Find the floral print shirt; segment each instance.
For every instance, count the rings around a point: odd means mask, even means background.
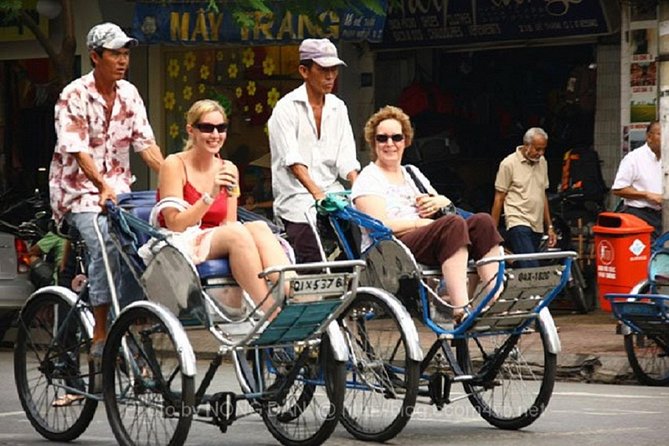
[[[99,212],[99,190],[86,176],[73,155],[80,152],[89,154],[106,183],[118,194],[130,191],[132,180],[130,169],[130,146],[138,153],[155,144],[155,137],[148,120],[144,104],[136,88],[129,81],[121,80],[116,82],[116,96],[112,109],[110,121],[106,119],[107,106],[103,97],[96,89],[93,71],[67,85],[62,92],[55,107],[55,126],[57,141],[50,168],[49,183],[51,205],[54,219],[59,222],[66,212]]]

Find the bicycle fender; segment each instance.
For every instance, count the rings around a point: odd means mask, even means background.
[[[642,291],[643,288],[648,287],[650,283],[647,278],[645,278],[638,282],[630,289],[629,294],[644,294],[649,291]]]
[[[37,299],[41,296],[50,294],[59,296],[68,302],[68,303],[73,306],[77,303],[78,295],[68,288],[62,286],[50,285],[51,286],[42,287],[33,292],[24,304],[21,311],[26,308],[29,303]],[[94,319],[93,314],[87,306],[81,306],[79,312],[82,321],[90,339],[93,337]]]
[[[561,344],[556,326],[548,308],[544,307],[539,313],[539,321],[547,339],[547,348],[550,353],[554,354],[558,354],[561,350]]]
[[[332,321],[329,325],[328,323],[327,332],[331,346],[333,351],[334,359],[337,361],[344,362],[348,361],[349,357],[349,352],[347,344],[343,335],[336,321]]]
[[[164,323],[170,334],[174,338],[178,351],[179,360],[182,368],[182,373],[187,376],[192,377],[196,376],[196,358],[191,344],[182,325],[176,316],[164,306],[155,302],[145,301],[137,301],[128,305],[119,313],[122,314],[133,308],[145,308],[153,313]]]
[[[409,356],[411,360],[421,362],[424,358],[422,350],[420,345],[420,341],[416,327],[411,317],[405,308],[395,296],[382,289],[371,287],[358,287],[357,292],[359,294],[364,293],[372,295],[383,301],[390,309],[394,314],[400,325],[400,326],[406,337]]]

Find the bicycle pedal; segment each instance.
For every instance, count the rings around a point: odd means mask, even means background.
[[[451,381],[449,376],[441,372],[436,372],[431,375],[429,379],[428,389],[430,398],[439,411],[443,408],[444,404],[450,404],[450,397]]]
[[[218,426],[222,433],[226,432],[228,427],[236,418],[236,403],[237,401],[235,393],[231,392],[220,392],[215,394],[210,402],[210,412],[216,425]]]

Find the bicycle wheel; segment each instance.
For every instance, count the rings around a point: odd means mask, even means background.
[[[55,294],[43,294],[33,299],[22,311],[18,324],[18,331],[14,354],[14,367],[15,381],[21,405],[34,428],[45,438],[55,441],[70,441],[76,439],[86,430],[94,415],[97,405],[97,399],[87,399],[67,405],[54,408],[53,403],[67,394],[77,394],[77,392],[92,392],[93,367],[88,358],[90,339],[80,312],[74,308],[69,300]]]
[[[637,379],[643,384],[651,386],[662,386],[669,385],[669,335],[659,336],[648,336],[642,333],[632,333],[624,336],[624,343],[629,363]]]
[[[546,408],[552,394],[556,373],[557,355],[549,352],[547,346],[547,336],[537,321],[527,332],[521,335],[500,366],[498,371],[485,382],[473,382],[463,381],[464,390],[468,393],[470,401],[484,419],[491,424],[501,429],[519,429],[527,426],[534,422]],[[496,360],[495,356],[507,342],[513,342],[513,338],[508,335],[492,335],[475,337],[457,341],[457,359],[466,374],[474,374],[485,369]]]
[[[406,336],[396,316],[385,302],[369,294],[358,294],[353,303],[339,319],[340,326],[349,344],[352,363],[347,366],[347,385],[344,410],[341,421],[345,428],[355,437],[361,440],[383,442],[395,437],[405,426],[411,417],[417,397],[419,374],[419,363],[410,359]]]
[[[250,385],[251,392],[260,392],[261,396],[253,399],[260,411],[264,422],[272,435],[283,444],[289,446],[305,446],[322,444],[334,430],[341,414],[344,396],[345,378],[345,363],[333,359],[329,340],[325,335],[319,346],[308,347],[306,362],[301,367],[293,381],[288,383],[288,376],[294,368],[297,355],[293,348],[258,348],[250,350],[247,354],[249,370],[253,370],[253,381],[247,379],[245,385]]]
[[[586,298],[585,291],[586,283],[580,268],[578,265],[576,260],[573,260],[570,271],[571,275],[570,279],[565,287],[565,291],[575,306],[577,311],[582,314],[587,314],[590,309]]]
[[[107,339],[103,356],[103,377],[105,404],[108,420],[119,444],[148,445],[158,444],[179,445],[185,441],[191,424],[194,408],[194,377],[183,375],[178,353],[180,347],[159,316],[149,308],[137,307],[124,311],[113,324]],[[124,343],[128,350],[129,362],[126,358]]]

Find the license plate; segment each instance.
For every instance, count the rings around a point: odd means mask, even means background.
[[[314,277],[297,278],[291,281],[291,287],[294,295],[319,294],[321,295],[326,294],[344,294],[348,288],[348,276],[344,274],[339,275],[333,275]]]
[[[515,287],[522,288],[548,287],[549,288],[557,286],[560,280],[558,272],[564,269],[561,265],[553,265],[551,266],[516,269],[513,273],[516,279],[517,286]]]

